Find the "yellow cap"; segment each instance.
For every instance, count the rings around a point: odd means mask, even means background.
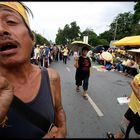
[[[29,22],[28,17],[26,11],[26,9],[20,4],[22,3],[16,2],[0,2],[0,5],[4,5],[9,7],[13,9],[19,13],[23,18],[27,25],[29,26]]]

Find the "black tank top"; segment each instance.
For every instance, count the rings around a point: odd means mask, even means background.
[[[8,119],[7,126],[3,128],[0,128],[0,138],[21,138],[41,138],[48,132],[44,132],[39,128],[32,124],[26,120],[11,108],[10,108],[7,115],[8,117]],[[35,99],[27,104],[29,107],[35,110],[39,113],[43,115],[45,117],[51,122],[49,123],[54,123],[55,118],[55,114],[52,97],[51,92],[49,79],[48,72],[46,68],[41,68],[41,83],[39,91]]]

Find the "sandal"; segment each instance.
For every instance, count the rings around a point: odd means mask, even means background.
[[[78,88],[76,88],[76,91],[79,92],[81,90]]]
[[[114,134],[110,132],[107,132],[107,137],[110,139],[115,139],[114,136]]]
[[[85,95],[82,95],[85,100],[87,100],[89,98]]]

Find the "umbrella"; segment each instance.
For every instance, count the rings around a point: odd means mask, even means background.
[[[99,45],[97,46],[93,49],[94,54],[95,53],[102,53],[100,52],[105,51],[110,47],[107,45]]]
[[[137,46],[138,47],[139,46],[140,48],[140,36],[128,36],[130,37],[125,37],[119,40],[112,43],[113,46]]]
[[[138,49],[134,49],[128,50],[128,53],[132,54],[130,55],[135,55],[136,53],[140,53],[140,48]]]
[[[94,53],[100,53],[105,50],[104,46],[100,45],[96,46],[93,50]]]
[[[112,60],[113,58],[112,54],[108,52],[102,52],[101,54],[101,58],[106,61],[108,62]]]
[[[76,41],[72,42],[69,46],[68,45],[69,49],[74,50],[79,49],[77,50],[81,51],[83,47],[88,47],[89,49],[89,51],[92,47],[92,46],[88,44],[83,42],[84,41]]]

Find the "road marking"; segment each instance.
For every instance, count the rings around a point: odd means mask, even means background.
[[[70,70],[67,66],[66,68],[70,73]]]
[[[100,116],[104,116],[100,109],[99,108],[95,103],[90,97],[91,96],[87,95],[88,99],[88,100],[98,115],[98,116],[102,117]]]

